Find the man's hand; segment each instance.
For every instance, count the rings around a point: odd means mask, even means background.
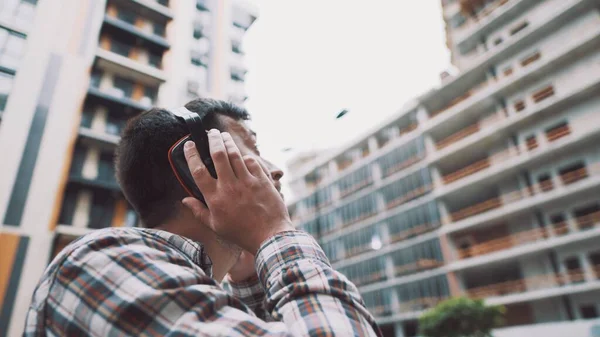
[[[198,200],[194,198],[185,198],[183,202],[199,220],[206,224],[217,234],[226,240],[241,247],[252,254],[256,253],[263,241],[280,232],[293,229],[286,206],[276,189],[259,163],[254,157],[248,156],[242,157],[238,148],[229,134],[213,129],[208,134],[210,152],[217,173],[218,179],[212,177],[202,162],[194,143],[189,140],[185,145],[184,149],[189,168],[196,183],[205,198],[208,208]]]

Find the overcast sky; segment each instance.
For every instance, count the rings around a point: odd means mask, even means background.
[[[259,145],[263,156],[285,168],[285,161],[298,150],[342,146],[398,110],[406,102],[439,83],[439,73],[449,68],[449,55],[445,45],[444,27],[439,0],[410,1],[406,0],[305,0],[301,1],[279,0],[252,0],[260,9],[260,16],[247,33],[243,46],[247,55],[246,59],[249,71],[246,78],[249,98],[246,106],[253,116],[253,127],[259,135]],[[341,120],[334,121],[335,115],[344,108],[351,112]],[[286,153],[281,150],[288,147],[295,149]]]

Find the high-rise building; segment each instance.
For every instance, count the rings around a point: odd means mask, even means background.
[[[291,187],[298,197],[289,207],[296,225],[316,235],[334,266],[354,281],[387,336],[416,336],[418,316],[441,301],[458,295],[484,299],[487,303],[507,306],[506,323],[512,330],[501,330],[494,336],[519,335],[591,336],[589,319],[599,317],[600,311],[600,102],[600,2],[596,0],[442,0],[452,61],[458,70],[454,76],[444,73],[441,85],[414,100],[376,128],[338,151],[291,171]]]
[[[0,4],[0,171],[0,317],[0,336],[17,336],[22,332],[25,314],[35,286],[47,264],[60,249],[77,237],[91,230],[111,226],[135,226],[139,220],[120,192],[113,171],[113,153],[126,119],[152,106],[177,107],[198,96],[209,96],[242,104],[246,98],[243,81],[246,71],[241,43],[245,32],[257,17],[256,9],[244,0],[2,0]]]

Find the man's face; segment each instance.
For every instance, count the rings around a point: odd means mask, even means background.
[[[250,129],[245,121],[240,120],[236,120],[227,116],[218,116],[220,117],[226,131],[230,133],[233,139],[240,151],[242,156],[246,156],[247,155],[252,156],[258,160],[258,161],[269,174],[268,174],[276,188],[282,197],[281,190],[281,184],[280,180],[283,176],[282,170],[267,160],[261,157],[257,144],[256,134]]]

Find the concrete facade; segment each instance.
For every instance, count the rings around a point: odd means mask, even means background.
[[[288,204],[295,224],[316,236],[335,266],[356,283],[387,336],[416,336],[419,315],[440,301],[453,296],[468,296],[507,306],[507,328],[494,332],[499,336],[514,336],[552,330],[565,331],[574,326],[591,336],[600,312],[600,250],[596,243],[600,234],[600,153],[595,145],[600,141],[600,2],[589,0],[517,0],[463,1],[443,0],[442,5],[447,28],[447,41],[456,70],[445,75],[440,86],[406,104],[398,113],[335,153],[323,154],[303,165],[293,165],[291,186],[298,197]]]

